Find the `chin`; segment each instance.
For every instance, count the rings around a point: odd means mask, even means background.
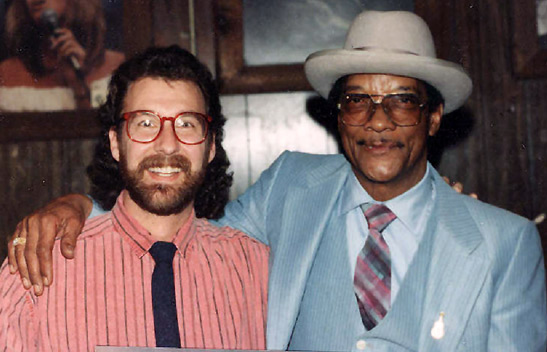
[[[191,202],[194,196],[194,192],[188,192],[188,190],[183,190],[170,188],[166,189],[165,188],[160,190],[152,191],[146,195],[136,195],[133,193],[134,200],[140,207],[153,214],[161,216],[165,216],[177,214],[183,211]]]
[[[366,177],[370,182],[380,184],[386,184],[390,182],[394,179],[394,177],[388,176],[383,176],[385,175],[379,176],[373,175],[371,176],[366,176]]]
[[[377,183],[387,183],[397,178],[400,173],[400,168],[395,168],[393,164],[390,165],[373,168],[367,167],[369,168],[361,168],[360,171],[369,181]]]

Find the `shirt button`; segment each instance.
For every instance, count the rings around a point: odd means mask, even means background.
[[[364,340],[358,340],[356,344],[356,348],[360,350],[365,350],[366,346],[366,341]]]

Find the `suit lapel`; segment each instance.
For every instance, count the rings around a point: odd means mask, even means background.
[[[366,333],[366,337],[386,339],[412,350],[427,351],[450,351],[455,350],[460,340],[474,304],[484,283],[489,267],[484,257],[481,234],[464,204],[461,197],[448,187],[433,169],[436,194],[435,209],[430,217],[426,231],[404,279],[392,308],[376,328]],[[440,316],[440,312],[444,312],[444,336],[437,340],[432,338],[431,329]]]
[[[429,230],[427,236],[432,244],[428,276],[421,281],[426,283],[420,339],[420,350],[433,350],[450,351],[455,350],[462,336],[471,312],[487,276],[489,268],[481,234],[463,201],[463,197],[468,197],[456,193],[434,172],[437,195],[436,206],[437,212],[428,226]],[[432,339],[431,330],[435,321],[439,320],[442,311],[444,315],[444,336],[440,339]]]
[[[308,173],[308,178],[294,185],[289,186],[287,200],[284,205],[279,231],[280,235],[275,253],[272,252],[269,283],[269,303],[267,333],[268,349],[275,349],[284,350],[289,342],[309,273],[324,231],[336,204],[337,198],[350,170],[345,161],[337,164],[335,169],[330,165],[324,168],[320,167]]]

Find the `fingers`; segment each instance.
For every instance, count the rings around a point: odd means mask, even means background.
[[[87,197],[79,195],[68,195],[50,202],[47,206],[24,218],[18,225],[8,244],[8,259],[10,267],[10,272],[15,273],[18,269],[24,288],[29,289],[33,286],[36,294],[41,296],[45,286],[49,286],[53,281],[53,260],[52,252],[56,238],[64,236],[60,244],[62,253],[67,259],[73,259],[76,240],[82,229],[83,225],[91,207],[91,202]],[[24,238],[27,243],[14,245],[12,240],[18,237]]]
[[[456,191],[459,193],[462,193],[463,189],[463,187],[462,183],[458,182],[451,182],[449,178],[446,176],[442,176],[443,180]]]
[[[463,185],[459,182],[453,182],[451,186],[456,192],[461,193],[463,190]]]
[[[59,46],[60,46],[65,42],[66,42],[68,38],[67,37],[66,35],[59,35],[59,36],[51,38],[51,49],[55,51],[58,51]]]
[[[74,256],[74,251],[76,244],[77,237],[81,233],[83,222],[81,219],[76,218],[72,218],[67,220],[66,224],[63,230],[63,235],[61,239],[61,251],[62,255],[71,260]]]
[[[64,257],[68,259],[73,259],[74,257],[74,249],[77,235],[69,234],[67,234],[61,238],[61,252]]]
[[[28,290],[31,286],[25,256],[25,249],[26,245],[20,245],[13,246],[14,248],[16,263],[24,288]],[[21,230],[18,236],[25,238],[28,231],[28,219],[25,218],[22,222]]]
[[[461,193],[463,192],[463,184],[459,182],[451,182],[449,178],[446,176],[442,176],[443,180],[455,190],[456,192]],[[470,193],[469,195],[471,198],[478,199],[478,195],[475,193]]]
[[[75,56],[82,65],[85,60],[86,54],[85,50],[76,39],[70,30],[66,29],[58,29],[56,32],[56,37],[51,38],[51,49],[55,50],[59,56],[64,58],[68,58],[71,56]]]
[[[63,57],[67,58],[71,56],[75,56],[79,57],[82,56],[82,49],[76,44],[72,42],[66,42],[59,46],[59,47],[57,51],[61,57]]]
[[[24,248],[24,253],[28,275],[31,284],[34,288],[34,292],[38,295],[42,294],[43,285],[40,270],[40,266],[38,261],[37,252],[38,236],[40,225],[39,221],[34,220],[30,218],[26,221],[27,227],[26,242],[25,246],[20,246]]]
[[[57,29],[55,32],[55,36],[51,38],[51,49],[57,50],[59,46],[68,41],[73,41],[77,40],[73,37],[71,30],[60,28],[62,29]]]
[[[15,252],[15,246],[13,245],[13,241],[16,237],[20,237],[22,226],[22,222],[19,222],[14,233],[8,240],[8,259],[9,269],[11,274],[15,274],[17,271],[17,262]]]
[[[55,238],[59,235],[57,227],[54,222],[42,222],[40,231],[41,235],[39,237],[38,242],[38,246],[36,254],[39,262],[41,278],[44,286],[49,286],[53,281],[53,273],[52,266],[53,264],[52,253],[55,242]]]

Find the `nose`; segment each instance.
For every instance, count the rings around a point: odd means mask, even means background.
[[[367,129],[372,130],[376,132],[381,132],[385,130],[393,130],[397,127],[392,121],[388,115],[387,111],[381,103],[375,103],[372,108],[367,123],[363,126]]]
[[[165,120],[163,126],[163,127],[154,143],[156,151],[160,152],[164,154],[169,155],[177,153],[181,149],[181,144],[178,140],[175,134],[172,121]]]

